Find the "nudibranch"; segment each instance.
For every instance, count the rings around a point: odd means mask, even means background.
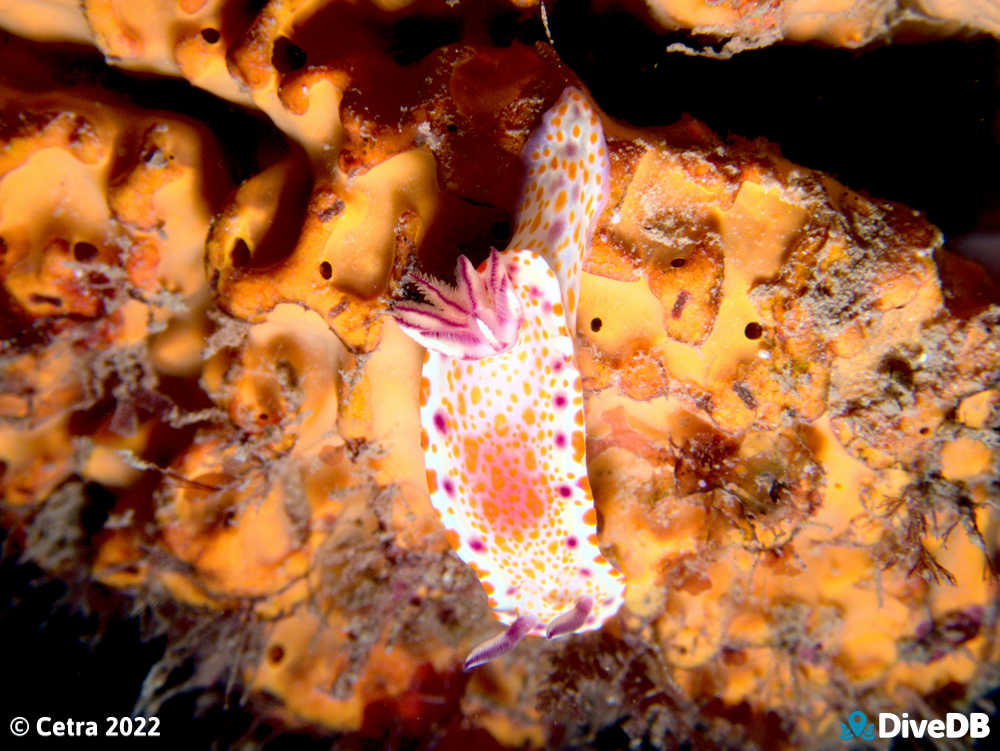
[[[430,496],[457,554],[476,572],[505,631],[474,649],[465,662],[466,670],[506,653],[527,635],[554,637],[596,629],[617,612],[623,600],[624,578],[598,550],[595,507],[587,477],[582,385],[575,357],[574,332],[582,266],[597,219],[607,199],[609,176],[607,148],[598,116],[578,89],[568,88],[523,148],[526,173],[511,244],[501,253],[494,249],[478,271],[464,255],[459,257],[454,286],[414,272],[404,280],[417,288],[424,301],[397,303],[391,312],[404,331],[426,348],[420,388],[422,438]]]

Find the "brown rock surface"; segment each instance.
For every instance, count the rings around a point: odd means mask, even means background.
[[[970,36],[981,34],[1000,36],[1000,7],[992,0],[728,0],[721,2],[710,0],[645,0],[649,13],[664,29],[684,29],[702,38],[707,37],[723,43],[718,51],[710,49],[698,53],[722,57],[783,41],[817,43],[840,47],[855,48],[896,39],[913,41],[952,36]],[[677,51],[690,51],[686,45],[679,43],[673,48]]]

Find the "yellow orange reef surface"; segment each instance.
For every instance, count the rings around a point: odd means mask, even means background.
[[[722,43],[718,51],[709,46],[706,50],[678,43],[676,49],[722,57],[782,41],[813,42],[840,47],[855,48],[894,38],[930,38],[957,35],[1000,34],[1000,7],[991,0],[644,0],[649,13],[664,29],[686,29]]]
[[[422,350],[385,314],[408,267],[446,274],[462,251],[483,258],[515,206],[522,178],[518,156],[530,132],[574,77],[548,45],[489,46],[474,31],[491,11],[537,13],[534,3],[324,2],[190,0],[0,3],[0,26],[35,41],[6,37],[0,87],[1,481],[8,534],[55,576],[82,566],[90,579],[157,609],[169,602],[197,619],[230,618],[246,636],[225,664],[258,711],[329,733],[399,733],[515,747],[579,745],[609,724],[657,746],[668,738],[792,748],[834,740],[849,710],[920,712],[967,704],[992,686],[996,673],[1000,387],[1000,294],[981,269],[943,249],[941,233],[908,207],[860,195],[826,175],[789,162],[766,142],[721,139],[694,120],[643,130],[605,117],[612,189],[584,269],[576,334],[585,395],[587,458],[602,551],[626,576],[626,606],[599,632],[554,641],[528,640],[510,655],[465,675],[460,666],[469,648],[498,630],[476,575],[455,556],[427,496],[418,411]],[[196,118],[139,105],[98,80],[70,80],[39,44],[56,40],[95,45],[115,67],[176,77],[266,117],[281,137],[257,149],[251,168],[226,169],[227,138]],[[649,3],[655,15],[691,28],[832,3]],[[394,23],[467,22],[467,41],[436,47],[413,60],[387,52]],[[110,490],[115,501],[102,530],[85,538],[72,532],[90,482]],[[187,648],[206,659],[216,648],[209,638]],[[829,24],[800,38],[831,40]]]

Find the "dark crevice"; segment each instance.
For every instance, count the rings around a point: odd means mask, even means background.
[[[996,142],[1000,43],[990,38],[887,45],[864,50],[839,50],[810,45],[779,44],[720,60],[665,52],[674,41],[698,47],[688,35],[659,33],[643,23],[641,3],[629,3],[629,12],[599,10],[607,4],[590,1],[581,3],[549,3],[549,25],[560,56],[579,75],[608,114],[637,126],[669,125],[689,113],[723,137],[763,138],[779,147],[784,156],[797,164],[831,174],[847,186],[921,211],[949,237],[969,233],[988,219],[993,229],[1000,229],[1000,192],[995,179],[1000,162],[1000,150]]]

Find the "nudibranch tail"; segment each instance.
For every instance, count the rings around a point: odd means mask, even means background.
[[[471,651],[464,663],[464,670],[468,671],[478,666],[486,663],[509,652],[538,625],[538,620],[529,615],[517,618],[505,631],[479,645]]]
[[[522,190],[511,247],[532,249],[542,254],[559,279],[566,305],[567,322],[572,332],[575,328],[580,279],[584,254],[580,251],[588,246],[598,218],[606,203],[610,181],[607,147],[599,117],[581,92],[574,88],[567,88],[554,106],[545,114],[541,125],[529,139],[523,151],[527,179]]]
[[[458,256],[455,287],[427,275],[411,272],[403,279],[403,283],[415,286],[424,298],[424,302],[400,302],[393,307],[392,315],[410,336],[429,349],[457,359],[476,359],[501,353],[515,345],[523,318],[523,312],[502,260],[494,248],[482,269],[478,272],[466,256]]]

